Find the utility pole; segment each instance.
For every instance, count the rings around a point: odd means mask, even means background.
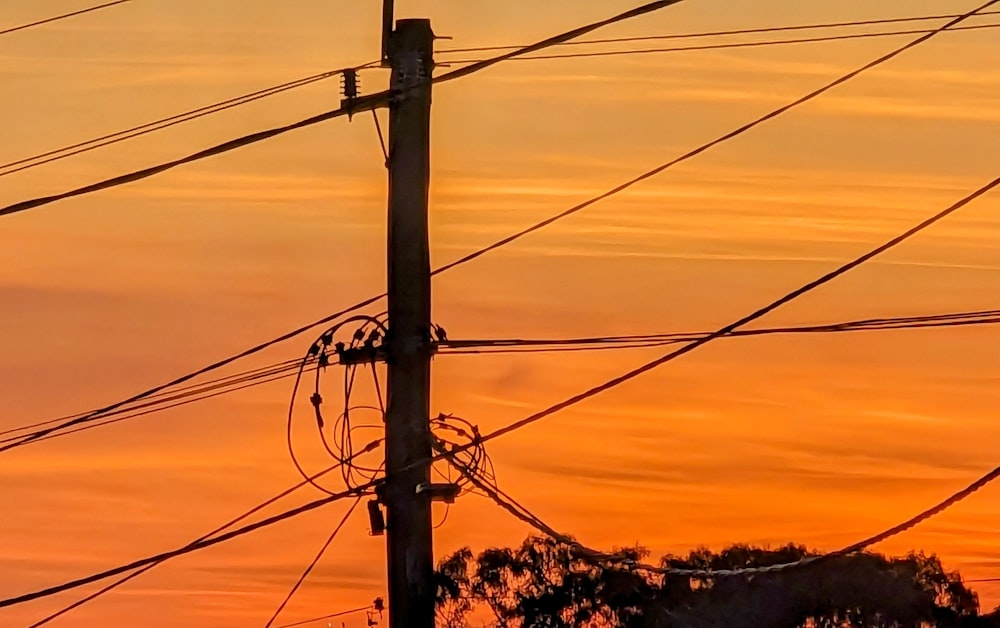
[[[431,286],[428,225],[429,158],[431,89],[430,78],[433,67],[433,36],[429,19],[399,19],[390,39],[388,54],[391,67],[390,91],[394,94],[389,108],[388,301],[388,334],[385,345],[388,368],[388,393],[386,423],[386,483],[380,497],[386,506],[389,628],[434,628],[434,602],[430,467],[432,448],[429,415],[431,340]]]

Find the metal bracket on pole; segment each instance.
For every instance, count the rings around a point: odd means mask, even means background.
[[[391,42],[393,30],[394,14],[394,0],[383,0],[382,16],[381,67],[386,68],[391,67]]]

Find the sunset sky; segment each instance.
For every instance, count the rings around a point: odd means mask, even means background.
[[[702,545],[799,543],[830,551],[890,527],[951,494],[1000,462],[1000,326],[721,340],[620,387],[489,445],[500,485],[550,524],[597,548],[641,542],[657,556]],[[631,190],[434,280],[434,318],[453,338],[573,336],[707,330],[723,325],[881,243],[1000,175],[1000,29],[943,34],[822,97]],[[370,114],[324,123],[140,182],[0,219],[0,430],[99,407],[255,344],[384,290],[386,174]],[[912,35],[800,45],[508,63],[434,89],[430,245],[435,267],[576,204],[767,112],[898,46]],[[323,71],[366,62],[378,57],[379,1],[136,0],[128,4],[0,37],[0,164]],[[9,597],[182,545],[300,480],[285,450],[285,419],[291,384],[286,381],[0,454],[0,597]],[[51,625],[104,627],[262,626],[347,508],[345,502],[169,563]],[[899,248],[760,321],[762,327],[1000,308],[1000,193],[991,193]],[[551,355],[439,356],[434,363],[432,413],[455,413],[491,430],[649,361],[665,349]],[[1,179],[0,205],[68,189],[339,106],[337,78]],[[398,17],[430,17],[441,48],[527,43],[640,4],[639,0],[397,0]],[[603,38],[961,12],[979,1],[907,0],[821,2],[690,0],[598,33]],[[280,618],[284,623],[364,605],[385,593],[384,538],[367,536],[368,520],[359,510]],[[991,486],[937,518],[874,549],[935,552],[967,578],[1000,578],[1000,486]],[[461,498],[435,536],[436,554],[520,542],[530,531],[484,499]],[[0,3],[0,29],[88,6],[81,0]],[[0,626],[23,626],[80,597],[78,592],[0,611]],[[225,371],[233,372],[302,356],[315,336],[307,334]],[[297,441],[314,471],[326,465],[304,420]],[[1000,603],[1000,583],[975,585],[987,611]],[[365,93],[384,88],[388,76],[378,69],[362,74]],[[318,497],[304,489],[268,512],[277,512]],[[697,40],[703,43],[785,38],[779,34]],[[837,32],[923,28],[939,21]],[[1000,23],[999,14],[969,24]]]

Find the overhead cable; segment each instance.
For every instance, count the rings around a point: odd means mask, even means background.
[[[367,612],[371,610],[373,606],[369,605],[367,606],[343,611],[309,619],[281,625],[275,628],[293,628],[335,618],[340,617]]]
[[[238,138],[185,157],[169,162],[56,195],[25,201],[0,209],[0,216],[12,214],[67,198],[118,186],[152,176],[180,165],[219,154],[291,131],[351,113],[370,109],[387,104],[390,92],[381,92],[372,96],[360,97],[349,109],[341,108],[294,123]],[[41,430],[29,439],[18,443],[24,444],[60,429],[92,421],[102,414],[190,380],[301,334],[313,328],[333,321],[346,314],[374,303],[386,295],[382,294],[364,300],[350,307],[221,360],[78,418],[59,426]],[[659,0],[585,27],[575,29],[525,48],[447,73],[433,79],[434,82],[442,82],[468,75],[505,60],[583,35],[603,26],[639,16],[674,4],[681,0]],[[0,447],[0,454],[17,445],[7,444]]]
[[[984,4],[848,73],[788,104],[771,111],[740,127],[594,197],[436,269],[431,274],[436,275],[471,261],[544,228],[601,201],[621,193],[641,182],[653,177],[673,166],[688,160],[728,140],[736,137],[796,107],[813,99],[867,71],[884,63],[971,17],[1000,1],[990,0]],[[144,398],[172,386],[179,384],[253,354],[374,303],[384,297],[383,293],[364,300],[340,311],[239,353],[94,412],[98,414]],[[310,121],[345,115],[345,110],[338,110],[294,124],[238,139],[202,152],[214,154],[225,152],[222,147],[232,145],[228,150],[260,140],[251,138],[258,136],[265,138],[280,134],[285,129],[316,123]],[[466,75],[502,59],[508,59],[519,54],[514,52],[497,57],[492,61],[459,69],[441,76],[437,80]],[[37,199],[0,210],[0,215],[28,209],[31,203],[42,204],[53,200],[42,201]],[[567,36],[581,31],[579,29],[545,41],[553,45]],[[667,6],[662,2],[655,2],[640,8],[649,11]],[[384,92],[367,98],[369,104],[386,97]],[[155,173],[174,166],[165,165],[143,171]],[[93,421],[93,414],[73,420],[77,423]],[[96,186],[110,187],[127,181],[110,181]],[[51,428],[38,434],[36,438],[61,428]],[[539,49],[537,45],[522,50],[521,54]],[[0,452],[10,449],[9,445],[0,446]],[[78,190],[66,194],[73,195],[85,193]],[[635,12],[627,12],[618,17],[629,16]],[[171,163],[179,164],[183,159]]]
[[[486,434],[465,445],[455,447],[445,453],[434,456],[433,460],[448,459],[458,454],[516,431],[620,385],[694,350],[743,326],[816,289],[902,243],[959,210],[978,198],[1000,185],[999,176],[966,196],[895,237],[831,271],[712,333],[608,381]],[[52,595],[178,555],[184,554],[230,539],[349,496],[355,496],[372,489],[379,482],[373,481],[344,492],[327,497],[245,527],[169,552],[71,582],[0,601],[0,608]],[[999,466],[972,484],[943,502],[900,525],[862,542],[871,544],[893,535],[937,514],[970,495],[1000,475]],[[418,461],[398,471],[403,472],[426,461]],[[851,551],[859,543],[842,551]]]
[[[315,500],[300,506],[244,526],[184,546],[180,548],[141,559],[88,576],[80,578],[58,585],[0,600],[0,608],[4,608],[54,595],[143,567],[164,562],[169,559],[204,549],[273,525],[343,499],[362,495],[375,485],[374,481],[371,486],[348,490],[326,497]]]
[[[327,79],[339,75],[343,70],[334,70],[320,73],[263,89],[150,122],[74,144],[5,163],[0,165],[0,177],[33,168],[124,141],[246,104]]]
[[[150,570],[171,557],[167,556],[149,563],[108,585],[84,597],[32,624],[27,628],[37,628],[103,595]],[[298,490],[308,485],[308,481],[304,480],[266,500],[191,542],[185,548],[208,540]],[[311,480],[317,480],[335,470],[340,465],[333,465],[311,476]],[[123,573],[130,570],[116,572]]]
[[[243,390],[295,377],[300,360],[293,359],[268,366],[158,393],[137,404],[126,406],[103,414],[87,424],[57,431],[32,442],[39,442],[142,417]],[[544,338],[453,339],[437,343],[437,354],[441,356],[455,355],[620,350],[646,349],[693,341],[712,332],[702,331],[543,339]],[[809,325],[739,330],[724,337],[731,338],[778,334],[820,334],[979,326],[1000,323],[1000,310],[981,310],[918,316],[873,318],[818,325]],[[0,431],[0,444],[18,441],[30,436],[27,431],[89,415],[89,411]],[[314,362],[310,370],[317,368]]]
[[[997,177],[962,198],[951,205],[895,237],[869,251],[741,318],[664,355],[603,383],[483,436],[481,441],[486,442],[530,424],[620,385],[717,339],[728,335],[788,303],[816,289],[885,252],[895,247],[959,210],[1000,185],[1000,177]]]
[[[18,202],[0,209],[0,217],[25,211],[59,201],[127,184],[151,177],[176,167],[218,155],[292,131],[310,126],[339,117],[386,106],[393,95],[389,90],[357,98],[349,105],[289,124],[258,132],[228,141],[184,157],[80,187],[65,192]],[[605,26],[643,15],[677,3],[682,0],[657,0],[605,20],[593,23],[541,41],[518,50],[495,56],[443,74],[431,79],[432,83],[442,83],[473,74],[499,63],[555,45],[586,34]]]
[[[32,443],[44,441],[161,412],[243,390],[293,377],[298,369],[298,364],[274,368],[248,376],[232,377],[221,383],[197,385],[183,392],[147,397],[145,402],[122,404],[106,411],[96,410],[62,419],[56,419],[39,422],[32,425],[7,430],[2,434],[12,434],[0,439],[0,452]],[[37,426],[49,426],[27,433],[17,433]],[[317,368],[314,363],[309,370]]]
[[[611,350],[646,348],[694,341],[711,333],[702,331],[572,338],[544,339],[505,338],[501,339],[451,339],[437,344],[437,354],[442,355],[473,353],[506,353]],[[848,332],[876,331],[983,325],[1000,323],[1000,310],[973,311],[932,315],[865,319],[818,325],[805,325],[739,330],[727,335],[726,338],[781,334],[822,334]]]
[[[963,14],[938,14],[932,15],[820,23],[722,30],[688,33],[677,33],[660,35],[620,37],[596,39],[582,39],[562,43],[558,46],[580,46],[665,40],[688,39],[781,32],[892,24],[960,18]],[[516,49],[522,47],[518,45],[502,45],[498,46],[485,46],[437,49],[436,53],[447,54],[476,52],[485,52]],[[980,11],[977,16],[1000,15],[1000,10],[993,11]]]
[[[300,576],[289,592],[280,604],[266,624],[264,628],[271,628],[279,615],[317,564],[361,501],[363,496],[359,495],[355,500],[331,533],[314,558]]]
[[[906,51],[927,41],[942,32],[974,16],[980,11],[999,2],[1000,0],[990,0],[984,4],[956,18],[926,34],[922,35],[858,68],[839,77],[795,100],[769,112],[711,141],[706,143],[592,198],[464,256],[432,271],[436,274],[473,260],[578,212],[601,201],[621,193],[637,184],[653,177],[670,168],[693,158],[724,142],[744,134],[760,125],[818,97],[863,73],[885,63]]]
[[[937,515],[970,496],[1000,476],[1000,465],[966,487],[930,508],[893,527],[853,544],[832,552],[804,558],[796,561],[756,567],[729,569],[697,569],[665,567],[643,563],[623,554],[612,554],[595,550],[583,545],[570,536],[558,532],[500,490],[477,478],[471,480],[496,503],[512,515],[553,539],[569,546],[582,558],[597,562],[617,563],[630,568],[662,575],[695,578],[735,577],[776,573],[804,567],[837,557],[857,553],[900,534]]]
[[[934,29],[912,29],[881,32],[833,35],[788,39],[741,42],[734,42],[668,47],[563,53],[517,57],[516,61],[557,60],[561,59],[611,57],[681,52],[766,47],[874,38],[931,33]],[[951,28],[948,32],[995,29],[1000,28],[1000,24],[983,24],[979,25],[962,26]],[[452,59],[448,61],[453,64],[474,63],[479,59]]]
[[[19,31],[47,24],[107,8],[126,3],[132,0],[116,0],[98,5],[44,19],[21,25],[0,30],[0,36]]]

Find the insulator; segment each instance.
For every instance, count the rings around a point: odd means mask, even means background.
[[[357,99],[359,92],[359,84],[357,70],[355,69],[344,69],[342,72],[342,87],[344,98],[349,101]]]

